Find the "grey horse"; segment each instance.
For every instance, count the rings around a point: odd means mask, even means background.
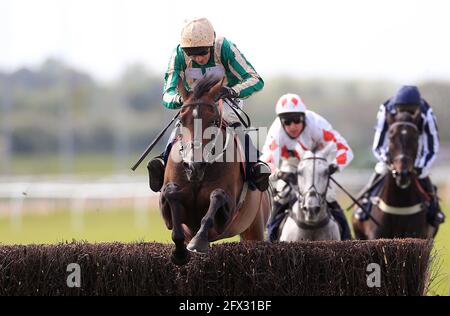
[[[326,198],[329,185],[330,176],[334,173],[336,166],[333,164],[329,164],[325,153],[307,151],[297,167],[298,188],[297,195],[297,200],[289,211],[287,218],[282,228],[279,241],[321,240],[341,240],[339,226],[329,212]]]

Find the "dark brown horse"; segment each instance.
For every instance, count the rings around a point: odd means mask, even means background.
[[[264,232],[271,206],[271,200],[268,192],[246,190],[247,186],[244,182],[238,148],[240,143],[229,133],[222,137],[220,132],[216,137],[211,137],[214,141],[205,136],[208,130],[224,131],[225,124],[222,118],[222,111],[215,101],[222,85],[223,79],[207,75],[198,81],[191,93],[187,93],[180,79],[178,89],[185,101],[180,113],[181,131],[171,151],[166,168],[164,182],[160,197],[160,208],[167,227],[172,230],[172,239],[176,245],[171,260],[176,264],[181,265],[189,262],[189,251],[205,254],[209,248],[209,242],[240,235],[242,240],[264,240]]]
[[[431,238],[436,232],[429,231],[426,214],[427,210],[424,201],[426,195],[418,180],[414,167],[418,149],[419,131],[417,126],[420,118],[420,111],[415,115],[405,112],[401,112],[395,116],[388,114],[389,134],[389,171],[385,177],[382,189],[377,197],[373,198],[372,216],[379,224],[378,226],[372,219],[362,222],[353,217],[353,225],[356,238],[361,239],[396,238],[404,238],[408,237],[419,238]]]

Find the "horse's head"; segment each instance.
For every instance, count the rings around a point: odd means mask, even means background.
[[[407,112],[401,112],[394,116],[389,114],[388,119],[389,129],[388,133],[389,141],[389,161],[390,169],[398,187],[403,189],[408,188],[411,183],[411,179],[414,174],[414,166],[417,154],[419,137],[418,122],[420,118],[420,111],[413,115]]]
[[[182,107],[180,117],[181,125],[181,150],[182,164],[186,173],[188,180],[192,182],[200,182],[203,180],[206,168],[209,162],[203,155],[203,148],[207,149],[207,143],[211,140],[206,137],[213,138],[220,134],[221,114],[215,102],[223,83],[223,79],[210,75],[206,75],[196,83],[192,92],[188,93],[180,79],[178,83],[178,89],[183,97],[184,103]],[[210,149],[207,153],[208,156],[214,149]]]
[[[326,198],[330,177],[336,170],[336,166],[333,164],[330,165],[324,156],[313,152],[307,152],[299,164],[297,169],[298,177],[298,188],[299,192],[298,201],[298,209],[293,212],[297,212],[297,216],[308,225],[313,225],[317,224],[327,216],[326,209]]]

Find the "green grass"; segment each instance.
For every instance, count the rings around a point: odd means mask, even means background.
[[[75,154],[71,170],[64,170],[59,156],[54,154],[36,154],[31,156],[25,155],[14,155],[10,164],[10,175],[39,175],[43,174],[48,175],[55,175],[67,172],[73,174],[103,175],[112,174],[119,172],[129,172],[132,165],[139,157],[141,153],[137,153],[126,157],[122,161],[118,161],[113,154]],[[137,171],[139,173],[145,173],[145,160]],[[148,159],[158,152],[155,149],[154,153],[149,155]]]
[[[5,244],[56,243],[65,241],[80,240],[91,242],[105,242],[112,241],[129,242],[138,241],[171,243],[171,232],[167,230],[158,210],[152,210],[142,213],[136,213],[127,209],[116,209],[107,211],[89,210],[77,216],[67,211],[51,213],[46,215],[30,214],[23,216],[21,220],[15,220],[10,217],[0,217],[0,243]],[[450,227],[449,220],[442,225],[436,239],[434,249],[436,257],[432,269],[436,278],[430,290],[429,295],[448,295],[450,282],[449,278],[450,270]],[[236,237],[224,241],[236,241],[240,239]],[[447,214],[450,209],[447,205]],[[351,216],[350,211],[346,215]]]
[[[23,216],[21,220],[15,220],[10,217],[0,217],[0,243],[5,244],[28,244],[33,243],[38,244],[43,243],[48,244],[74,240],[83,240],[91,242],[102,242],[115,241],[128,242],[139,241],[171,243],[171,232],[166,227],[158,210],[152,210],[141,213],[136,213],[131,210],[125,209],[115,209],[117,210],[99,211],[92,210],[86,211],[79,215],[66,211],[55,212],[47,215],[31,214]],[[237,241],[238,237],[227,240]]]
[[[434,251],[434,256],[435,256],[432,269],[435,279],[430,289],[430,295],[450,295],[450,223],[449,212],[450,208],[446,208],[447,221],[443,224],[442,224],[438,233],[435,240]]]

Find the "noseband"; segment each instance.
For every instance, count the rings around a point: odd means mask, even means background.
[[[217,117],[209,127],[215,127],[221,129],[223,125],[223,112],[218,108],[222,108],[222,100],[219,100],[219,106],[213,103],[203,102],[194,102],[185,104],[180,108],[183,109],[194,107],[193,111],[193,115],[194,119],[199,119],[199,112],[201,107],[211,107],[214,111],[214,116]],[[225,143],[223,149],[221,153],[212,158],[210,157],[216,154],[212,151],[214,151],[217,143],[218,137],[215,136],[213,146],[211,147],[211,151],[208,152],[204,162],[209,165],[219,160],[224,155],[232,137],[229,135],[232,133],[226,133],[226,138]],[[202,138],[198,139],[195,134],[193,140],[185,143],[181,137],[181,143],[180,152],[184,160],[184,156],[185,148],[189,148],[191,150],[197,150],[201,148],[203,144]]]

